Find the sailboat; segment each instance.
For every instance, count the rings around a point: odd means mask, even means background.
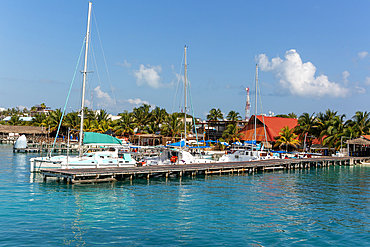
[[[212,160],[194,156],[189,152],[185,150],[186,146],[187,134],[186,112],[187,112],[187,65],[187,48],[185,45],[184,50],[184,62],[185,60],[184,69],[184,100],[184,138],[179,143],[171,145],[167,148],[163,150],[161,154],[157,157],[153,157],[147,158],[145,160],[146,165],[160,165],[183,164],[206,163],[216,162]],[[179,148],[175,148],[175,146],[179,146]]]
[[[220,156],[219,162],[233,162],[250,161],[267,159],[271,159],[271,158],[275,159],[278,157],[269,155],[270,154],[265,151],[263,151],[263,146],[262,144],[256,145],[257,133],[256,129],[257,123],[256,117],[254,117],[254,129],[253,140],[251,141],[247,141],[241,148],[240,146],[237,148],[232,150],[231,153],[226,154],[221,157]],[[256,64],[255,81],[256,87],[255,112],[255,116],[257,116],[257,106],[258,72],[258,64]],[[266,131],[264,128],[265,136],[266,138]]]
[[[70,169],[114,167],[131,167],[136,166],[136,162],[129,153],[125,153],[119,154],[119,150],[123,148],[122,143],[119,139],[99,133],[83,132],[84,120],[85,94],[85,89],[87,78],[87,72],[88,52],[90,29],[91,12],[92,4],[93,3],[89,2],[87,28],[85,40],[85,52],[83,78],[81,108],[81,114],[79,142],[79,155],[74,157],[66,156],[54,156],[40,157],[30,158],[30,172],[37,172],[43,169]],[[108,149],[101,151],[83,153],[83,145],[105,146]]]

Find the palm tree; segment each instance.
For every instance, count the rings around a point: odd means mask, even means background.
[[[86,121],[86,119],[92,120],[96,120],[97,118],[96,113],[90,109],[86,107],[84,109],[84,121]]]
[[[228,114],[226,118],[227,120],[234,121],[238,121],[239,119],[239,122],[242,118],[238,112],[231,110]]]
[[[144,131],[149,134],[154,134],[159,131],[160,131],[160,127],[154,122],[150,122],[144,127]]]
[[[178,136],[179,136],[181,132],[183,132],[184,125],[180,118],[178,113],[175,113],[168,115],[168,117],[167,117],[163,127],[162,132],[164,135],[173,137]]]
[[[286,114],[280,114],[276,115],[276,117],[289,118],[293,118],[297,119],[297,115],[293,112],[292,113]]]
[[[289,113],[288,116],[289,118],[293,118],[297,119],[297,115],[293,112],[291,113]]]
[[[70,128],[72,133],[78,132],[78,131],[80,127],[80,117],[78,112],[71,112],[66,115],[64,119],[64,125],[66,128]]]
[[[109,115],[106,110],[101,109],[101,110],[98,111],[98,114],[96,114],[96,118],[98,121],[99,122],[104,121],[108,121],[109,117]]]
[[[334,111],[329,109],[324,113],[319,112],[316,116],[317,126],[314,135],[320,137],[318,136],[322,137],[323,135],[322,133],[326,130],[327,130],[329,126],[330,126],[332,121],[334,121],[334,120],[337,115],[337,111]]]
[[[359,136],[369,134],[370,130],[370,112],[364,111],[366,112],[357,111],[350,122],[348,124],[351,126],[353,126]]]
[[[296,149],[300,142],[299,141],[297,138],[298,137],[295,133],[294,135],[294,129],[289,129],[289,127],[287,126],[283,128],[282,128],[279,134],[281,136],[276,137],[276,142],[274,146],[280,148],[285,145],[287,152],[289,146],[293,146]]]
[[[222,137],[226,139],[226,141],[230,142],[230,141],[234,142],[236,141],[240,141],[240,137],[243,135],[240,133],[239,132],[239,128],[237,124],[238,123],[231,123],[233,124],[229,124],[226,129],[223,133]]]
[[[33,117],[32,122],[31,121],[32,126],[46,126],[45,123],[47,118],[45,113],[41,113],[43,114],[37,114]]]
[[[323,130],[320,136],[322,138],[324,138],[322,143],[325,147],[327,144],[329,148],[334,147],[339,150],[340,145],[341,137],[344,136],[344,128],[345,130],[344,121],[345,116],[344,114],[340,116],[335,116],[332,120],[328,120],[327,123],[327,128]]]
[[[146,104],[143,105],[138,108],[134,108],[133,111],[133,120],[138,130],[139,133],[146,125],[149,122],[150,118],[150,114],[149,109],[150,111],[150,106]]]
[[[48,126],[50,127],[50,132],[58,131],[57,130],[57,129],[61,120],[62,116],[62,112],[60,108],[50,113],[50,114],[47,119]],[[63,123],[62,124],[63,126]]]
[[[112,121],[110,120],[105,120],[103,119],[102,121],[98,122],[98,126],[97,126],[98,128],[97,129],[99,133],[106,133],[108,131],[113,129],[112,126]]]
[[[159,126],[159,125],[163,123],[168,115],[168,114],[164,108],[161,108],[157,107],[151,111],[151,121],[155,123],[155,124]]]
[[[22,121],[21,121],[19,116],[17,115],[14,115],[10,117],[12,118],[8,121],[8,125],[12,125],[17,126],[22,125]]]
[[[223,119],[223,115],[220,109],[217,109],[213,108],[213,110],[212,108],[207,116],[207,120],[213,120],[215,121],[220,119],[221,120]]]
[[[298,119],[298,124],[294,129],[294,133],[296,133],[299,137],[299,139],[303,142],[306,136],[309,136],[308,141],[310,146],[312,143],[312,138],[313,136],[318,137],[319,135],[316,131],[318,127],[318,122],[316,118],[314,116],[314,112],[311,116],[309,113],[303,113]]]
[[[121,118],[115,121],[113,125],[114,125],[113,130],[115,131],[116,135],[123,135],[127,136],[131,134],[134,134],[135,123],[133,121],[133,113],[128,113],[126,110],[124,113],[120,113]]]
[[[96,119],[92,119],[88,118],[84,120],[84,124],[83,131],[86,132],[98,132],[99,130],[99,126],[98,128],[99,124],[98,121]]]

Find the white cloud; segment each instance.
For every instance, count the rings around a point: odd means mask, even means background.
[[[316,67],[310,62],[303,63],[299,54],[293,49],[286,52],[284,60],[279,57],[273,58],[270,63],[268,57],[264,54],[259,54],[256,58],[262,71],[267,71],[273,73],[280,79],[279,82],[281,87],[290,91],[291,94],[306,97],[320,98],[325,96],[338,97],[345,97],[351,91],[334,82],[330,82],[327,76],[321,75],[315,77]]]
[[[152,66],[148,64],[148,66],[147,67],[142,64],[141,63],[139,70],[134,70],[133,72],[134,76],[136,79],[136,84],[139,86],[145,86],[156,89],[166,87],[171,87],[174,85],[173,82],[169,83],[162,83],[162,77],[158,74],[162,73],[162,69],[160,65],[156,66]]]
[[[370,77],[366,77],[365,81],[363,82],[367,85],[370,85]]]
[[[134,70],[133,72],[136,79],[136,82],[138,86],[146,86],[157,89],[158,88],[162,86],[161,80],[162,80],[159,74],[163,71],[160,65],[158,66],[154,66],[148,65],[148,67],[146,67],[142,64],[141,63],[139,70]]]
[[[365,88],[356,86],[355,88],[357,92],[357,93],[362,94],[366,93],[366,89]]]
[[[350,75],[351,74],[347,71],[345,71],[342,73],[343,77],[343,81],[345,85],[348,85],[348,78]]]
[[[92,108],[92,102],[90,100],[86,99],[85,100],[84,105],[86,106],[84,107],[91,108]]]
[[[130,68],[131,66],[130,62],[129,64],[125,59],[123,63],[117,62],[115,65],[121,66],[125,68]]]
[[[124,101],[128,102],[129,102],[129,103],[134,105],[135,106],[141,105],[142,104],[146,104],[150,105],[148,101],[144,101],[138,98],[134,98],[136,99],[129,99]]]
[[[98,105],[98,108],[104,108],[111,109],[112,107],[112,106],[116,105],[114,100],[112,99],[108,93],[102,91],[99,85],[94,89],[94,105]],[[87,101],[90,105],[91,107],[91,102]],[[98,101],[97,104],[95,102],[96,101]]]
[[[360,59],[362,59],[366,58],[369,54],[368,52],[364,51],[360,52],[359,51],[358,55]]]

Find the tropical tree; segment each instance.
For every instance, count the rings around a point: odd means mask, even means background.
[[[221,120],[223,119],[223,115],[220,109],[216,109],[215,108],[211,109],[209,113],[206,117],[207,117],[207,120],[212,120],[216,121],[217,120]]]
[[[90,109],[86,107],[84,109],[84,121],[86,121],[86,119],[92,120],[96,120],[97,119],[96,112],[95,112]]]
[[[241,135],[243,134],[239,133],[239,128],[237,124],[238,123],[231,123],[233,124],[229,124],[226,129],[223,133],[222,137],[226,139],[227,142],[233,141],[231,142],[240,141]]]
[[[110,120],[101,120],[99,123],[98,121],[97,132],[102,133],[107,133],[108,131],[113,129],[112,125],[112,121]]]
[[[43,114],[36,114],[33,118],[31,124],[33,126],[46,126],[46,121],[47,117],[45,113],[41,113]]]
[[[352,116],[352,121],[349,121],[348,124],[349,125],[353,127],[357,133],[357,136],[360,136],[364,135],[369,134],[370,130],[370,112],[364,111],[366,112],[357,111],[353,117]]]
[[[168,114],[164,108],[161,109],[160,107],[155,107],[151,112],[151,122],[153,122],[158,126],[163,123],[168,115]]]
[[[143,129],[150,120],[150,105],[144,104],[138,108],[134,108],[133,111],[133,120],[139,132]]]
[[[99,130],[99,124],[97,120],[95,119],[86,118],[85,120],[84,118],[84,122],[83,125],[84,123],[83,131],[86,132],[98,132]]]
[[[289,118],[293,118],[297,119],[297,115],[293,112],[289,113],[288,116]]]
[[[15,115],[11,116],[11,117],[9,121],[8,120],[8,125],[12,125],[17,126],[22,125],[22,121],[21,121],[19,116],[18,115]]]
[[[130,134],[134,134],[134,131],[135,125],[133,121],[133,113],[128,113],[126,110],[124,113],[120,113],[121,118],[117,120],[115,120],[113,126],[114,124],[113,130],[115,131],[116,135],[122,135],[129,136]]]
[[[144,131],[149,134],[154,134],[159,131],[160,131],[160,129],[159,125],[158,125],[154,122],[150,122],[144,127]]]
[[[327,120],[325,125],[328,126],[324,129],[320,135],[320,138],[324,138],[322,143],[325,147],[326,144],[329,148],[335,147],[335,149],[339,149],[340,145],[341,145],[340,141],[342,136],[344,136],[344,128],[345,130],[344,121],[345,116],[344,114],[340,116],[334,116],[332,120]]]
[[[337,115],[337,111],[334,111],[329,109],[324,113],[319,112],[316,116],[316,119],[317,125],[314,132],[315,132],[314,135],[318,137],[322,137],[323,136],[322,133],[326,130],[328,129],[334,119]]]
[[[240,112],[238,112],[231,110],[228,114],[226,118],[228,120],[233,121],[237,121],[242,119],[242,118],[239,113]]]
[[[318,137],[320,133],[316,133],[317,128],[319,123],[318,122],[314,115],[314,112],[311,116],[309,113],[303,113],[298,119],[298,124],[294,129],[294,133],[298,135],[302,143],[304,141],[307,136],[308,138],[309,145],[313,144],[312,143],[313,137]]]
[[[30,112],[27,108],[28,107],[24,107],[22,111],[21,112],[21,113],[23,116],[27,116],[31,113]]]
[[[280,114],[276,115],[276,117],[289,118],[293,118],[297,119],[297,115],[293,112],[292,113],[286,114]]]
[[[50,128],[50,132],[54,132],[57,131],[58,127],[62,117],[62,112],[60,108],[53,111],[52,111],[47,119],[48,128],[49,126]],[[62,125],[63,127],[63,122]]]
[[[297,138],[298,137],[295,133],[294,135],[294,128],[290,129],[289,128],[287,125],[286,127],[282,128],[280,132],[278,137],[276,137],[276,142],[274,146],[277,147],[282,148],[280,147],[284,146],[286,147],[286,151],[288,151],[289,146],[295,147],[296,149],[300,142],[299,141]]]
[[[100,109],[96,115],[96,119],[98,120],[98,122],[104,121],[108,121],[109,117],[109,115],[106,110],[101,109],[101,111]]]
[[[68,113],[64,118],[64,127],[69,128],[72,133],[77,133],[80,128],[80,119],[79,112],[73,112],[75,111]]]
[[[178,113],[169,114],[165,121],[162,130],[162,134],[173,137],[177,136],[181,136],[180,135],[184,127],[182,126],[184,125],[180,118]]]

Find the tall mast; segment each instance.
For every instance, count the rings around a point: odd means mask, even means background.
[[[184,132],[185,138],[185,145],[183,146],[186,146],[186,141],[187,137],[186,134],[187,128],[186,130],[187,125],[186,120],[187,102],[187,61],[186,50],[186,46],[185,44],[184,51],[185,62],[184,69],[184,102],[184,124],[185,128]]]
[[[82,91],[81,110],[81,116],[80,127],[79,146],[79,156],[82,157],[83,153],[82,147],[83,139],[84,116],[85,93],[85,88],[87,77],[87,68],[88,48],[89,40],[90,28],[91,10],[92,2],[89,2],[88,15],[87,28],[85,40],[85,58],[84,62],[83,79]]]
[[[258,103],[257,99],[258,85],[258,64],[256,64],[255,81],[256,79],[255,83],[256,83],[255,87],[256,91],[255,100],[255,110],[254,127],[254,139],[256,142],[257,137],[256,128],[257,128],[256,123],[257,125],[257,101]]]
[[[247,93],[246,103],[245,112],[245,119],[247,122],[250,118],[250,104],[251,106],[250,102],[249,87],[248,87],[245,89]]]

